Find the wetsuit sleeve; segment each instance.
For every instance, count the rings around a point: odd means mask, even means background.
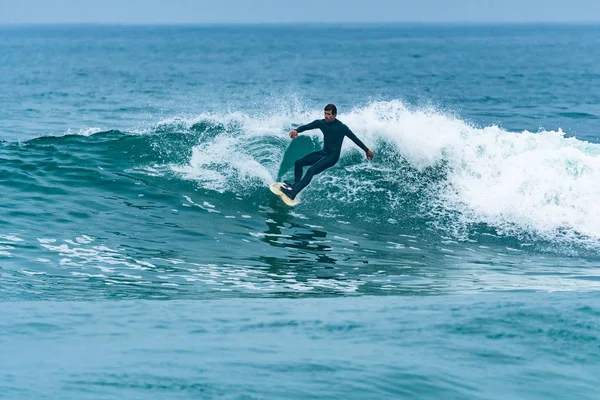
[[[301,127],[296,128],[296,131],[299,133],[309,130],[317,129],[319,126],[320,120],[316,120],[308,124],[300,126]]]
[[[348,128],[347,129],[346,136],[350,139],[359,147],[364,151],[366,152],[369,150],[359,138]]]

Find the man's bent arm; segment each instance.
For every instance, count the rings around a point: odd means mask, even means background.
[[[369,151],[369,150],[359,138],[348,128],[347,131],[346,136],[350,139],[365,152]]]
[[[295,129],[298,133],[300,133],[309,130],[317,129],[319,126],[319,124],[320,120],[316,120],[306,125],[303,125]]]

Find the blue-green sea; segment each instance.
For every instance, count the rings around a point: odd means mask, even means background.
[[[568,399],[598,399],[600,368],[600,25],[435,25],[299,24],[291,25],[139,26],[99,25],[0,25],[0,399]],[[268,190],[270,182],[292,178],[294,161],[323,144],[320,131],[305,132],[292,142],[289,130],[320,117],[327,103],[336,103],[339,118],[376,154],[371,162],[347,139],[338,165],[317,176],[301,194],[299,206],[289,208]]]

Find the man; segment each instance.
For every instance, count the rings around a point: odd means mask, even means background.
[[[374,153],[365,146],[346,125],[336,119],[337,113],[336,105],[328,104],[324,109],[324,120],[316,120],[306,125],[301,126],[291,131],[289,135],[292,139],[296,138],[299,133],[309,130],[320,129],[324,136],[324,142],[323,149],[309,154],[300,159],[295,162],[294,179],[294,183],[285,182],[281,189],[284,194],[291,199],[294,200],[298,193],[308,185],[314,176],[335,165],[339,159],[344,138],[348,137],[358,146],[365,151],[367,159],[373,159]],[[311,166],[303,177],[303,168],[310,165]]]

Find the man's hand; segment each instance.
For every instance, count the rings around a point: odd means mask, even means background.
[[[293,139],[297,137],[298,136],[298,132],[296,130],[292,130],[289,135],[291,139]]]
[[[366,155],[367,159],[372,160],[374,156],[374,153],[370,150],[369,149],[366,153]]]

